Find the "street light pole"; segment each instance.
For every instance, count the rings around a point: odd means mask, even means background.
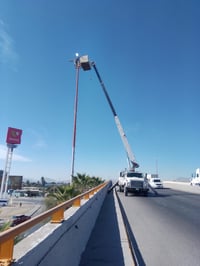
[[[74,111],[74,122],[73,133],[72,150],[72,156],[71,173],[70,183],[71,185],[73,180],[74,174],[74,168],[75,154],[76,136],[76,130],[77,118],[78,100],[78,93],[79,77],[80,63],[78,54],[76,54],[76,59],[74,60],[76,71],[76,90],[75,94]]]

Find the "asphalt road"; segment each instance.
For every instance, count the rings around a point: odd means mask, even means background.
[[[196,266],[200,265],[200,194],[195,194],[191,192],[180,191],[172,189],[164,189],[158,190],[158,196],[150,192],[149,197],[135,196],[131,196],[125,197],[123,193],[118,193],[121,202],[125,212],[132,242],[140,265],[157,266],[180,266]]]

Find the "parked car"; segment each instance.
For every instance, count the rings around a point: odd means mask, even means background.
[[[22,215],[15,215],[17,216],[13,216],[13,220],[11,224],[11,227],[15,226],[24,222],[32,218],[30,217],[32,216]]]
[[[0,199],[0,206],[7,206],[8,204],[8,199]]]
[[[163,188],[163,182],[159,179],[161,178],[151,178],[149,181],[150,186],[153,188]]]

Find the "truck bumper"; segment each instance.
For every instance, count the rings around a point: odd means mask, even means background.
[[[142,188],[134,188],[126,187],[125,186],[124,191],[126,197],[129,192],[132,193],[137,194],[141,194],[147,196],[148,194],[149,189],[147,187],[146,189]]]

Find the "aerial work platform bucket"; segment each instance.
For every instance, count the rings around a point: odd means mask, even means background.
[[[84,71],[91,70],[91,64],[89,60],[88,55],[83,55],[85,56],[81,56],[79,59],[79,63],[80,61],[81,66]]]

